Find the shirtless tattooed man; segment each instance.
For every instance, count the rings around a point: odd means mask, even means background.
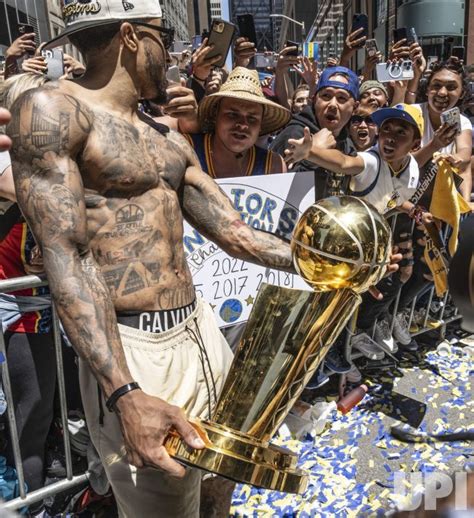
[[[175,132],[157,132],[138,111],[139,98],[164,103],[167,83],[165,77],[170,33],[161,27],[161,10],[157,0],[142,1],[129,11],[120,0],[68,2],[63,9],[67,30],[81,29],[68,37],[84,55],[88,71],[77,81],[59,81],[26,93],[12,108],[12,120],[7,130],[13,142],[12,160],[18,201],[43,253],[44,266],[61,321],[80,358],[81,389],[90,433],[105,467],[116,496],[121,516],[196,516],[199,511],[199,471],[183,467],[169,457],[161,443],[169,430],[173,426],[192,448],[205,446],[186,418],[186,414],[208,416],[218,396],[231,361],[231,353],[217,326],[209,306],[197,299],[183,249],[183,216],[207,237],[220,245],[225,251],[241,259],[292,272],[290,247],[278,238],[246,226],[216,183],[200,170],[199,163],[185,139]],[[133,326],[134,315],[144,312],[163,324],[163,333],[150,333]],[[106,402],[112,403],[113,413],[106,408]]]

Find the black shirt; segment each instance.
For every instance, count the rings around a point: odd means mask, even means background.
[[[311,162],[303,160],[303,161],[296,163],[291,171],[306,171],[311,170],[315,171],[315,178],[316,198],[317,200],[330,196],[343,194],[347,193],[350,180],[349,176],[336,174],[318,166]],[[314,112],[312,106],[306,106],[301,113],[294,116],[283,130],[278,135],[271,146],[271,150],[278,153],[284,158],[284,151],[288,148],[288,139],[299,139],[303,137],[304,133],[304,128],[308,127],[312,135],[319,132],[321,128],[318,123]],[[354,156],[357,154],[356,148],[348,134],[347,128],[344,128],[336,138],[336,149],[347,155]]]

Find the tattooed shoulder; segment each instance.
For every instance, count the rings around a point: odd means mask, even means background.
[[[57,89],[44,87],[28,91],[17,100],[12,107],[12,119],[7,128],[7,133],[13,140],[13,160],[16,156],[32,158],[42,158],[46,152],[54,152],[57,156],[72,155],[79,149],[91,126],[92,112],[76,98]]]
[[[183,153],[186,158],[188,162],[187,166],[196,166],[199,168],[201,168],[199,160],[195,151],[185,137],[178,132],[171,129],[168,135],[168,140],[174,144],[179,148],[180,153]]]

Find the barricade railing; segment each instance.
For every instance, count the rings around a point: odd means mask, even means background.
[[[431,331],[439,330],[440,339],[444,339],[447,325],[462,318],[455,306],[453,315],[445,319],[444,317],[450,291],[446,291],[438,312],[432,312],[431,308],[435,292],[435,287],[433,282],[428,293],[428,300],[424,308],[424,315],[422,323],[418,330],[410,333],[412,338]],[[361,353],[353,354],[351,343],[351,339],[356,329],[358,311],[355,311],[348,324],[348,330],[345,339],[344,355],[347,361],[364,355]],[[399,307],[403,284],[401,284],[394,302],[390,323],[390,331],[392,334]],[[420,296],[415,296],[410,305],[408,323],[408,329],[412,328],[412,325],[414,321],[415,311]],[[391,216],[390,226],[394,234],[398,217],[400,213],[397,212]],[[445,225],[443,232],[443,241],[446,242],[450,227]],[[413,233],[415,226],[415,221],[412,221],[408,239],[413,239]],[[374,338],[377,321],[375,320],[372,327],[371,334],[371,338]],[[436,325],[429,325],[430,317],[435,317]],[[422,296],[427,295],[424,292]]]
[[[0,503],[0,509],[19,509],[40,501],[48,497],[85,483],[88,479],[88,473],[73,475],[72,457],[68,421],[68,415],[60,327],[58,317],[53,303],[52,305],[52,330],[56,359],[56,368],[61,421],[62,427],[66,474],[66,478],[31,492],[25,491],[25,482],[18,431],[9,372],[5,339],[2,331],[0,335],[0,352],[3,353],[4,361],[1,365],[1,374],[6,402],[9,431],[20,496],[14,499]],[[45,278],[31,275],[0,281],[0,293],[8,293],[16,290],[38,288],[48,284]]]

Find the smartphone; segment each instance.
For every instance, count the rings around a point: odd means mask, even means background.
[[[464,60],[465,56],[465,47],[463,46],[454,46],[452,47],[451,56],[458,58],[460,60]]]
[[[35,33],[35,31],[34,27],[30,24],[24,24],[21,23],[17,24],[17,29],[19,36],[19,37],[25,34],[28,34]],[[34,55],[34,51],[30,50],[27,51],[28,55]]]
[[[285,55],[290,56],[298,56],[300,50],[299,43],[294,41],[288,40],[286,42],[286,47],[296,47],[296,50],[292,50]]]
[[[25,35],[23,34],[35,33],[35,30],[33,26],[29,24],[20,24],[20,22],[17,26],[18,32],[20,36]]]
[[[170,87],[171,86],[178,84],[178,86],[181,82],[181,78],[179,68],[179,66],[174,65],[169,67],[166,73],[166,77]]]
[[[376,77],[378,81],[382,83],[387,82],[398,80],[404,81],[413,79],[414,77],[413,65],[411,60],[402,60],[401,62],[395,63],[380,63],[376,65]]]
[[[468,88],[471,96],[474,96],[474,81],[473,83],[472,81],[468,83]]]
[[[211,58],[220,54],[222,57],[218,62],[214,63],[214,67],[223,67],[226,61],[227,55],[232,44],[236,28],[234,24],[221,20],[213,20],[208,39],[208,45],[214,45],[214,47],[207,56],[207,58]]]
[[[404,39],[408,40],[409,36],[408,31],[406,27],[401,27],[393,30],[393,42],[396,43],[401,40]]]
[[[257,45],[257,39],[254,21],[254,18],[252,14],[237,15],[237,23],[239,30],[239,35],[247,38],[251,42]]]
[[[49,50],[43,50],[42,54],[45,59],[48,68],[47,69],[46,76],[51,80],[58,79],[63,76],[65,72],[64,67],[64,52],[60,49],[55,49]]]
[[[364,14],[360,13],[355,13],[353,16],[351,32],[354,32],[362,28],[362,32],[357,35],[357,38],[368,37],[368,16]],[[362,48],[365,44],[361,43],[358,48]]]
[[[443,124],[447,124],[450,126],[456,126],[456,135],[459,135],[461,132],[461,128],[460,111],[458,107],[453,108],[445,111],[441,113],[441,120]]]
[[[202,35],[194,35],[192,39],[192,51],[195,51],[202,43],[203,38]]]
[[[319,61],[319,44],[316,42],[305,42],[303,45],[303,56],[304,56],[315,61]]]
[[[376,55],[378,51],[377,43],[375,39],[367,39],[365,45],[367,53],[368,56],[371,57]]]
[[[417,35],[414,27],[409,27],[407,33],[407,43],[409,46],[413,44],[414,43],[418,43],[418,37]]]

